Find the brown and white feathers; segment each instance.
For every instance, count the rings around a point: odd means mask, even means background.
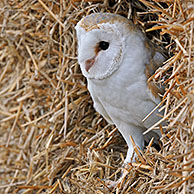
[[[162,54],[155,49],[152,44],[141,31],[140,29],[129,20],[119,15],[108,13],[96,13],[85,17],[80,21],[78,23],[76,27],[78,42],[78,60],[83,74],[87,79],[88,89],[93,100],[95,109],[110,123],[116,125],[126,141],[129,148],[125,162],[130,162],[133,151],[133,147],[129,137],[131,135],[138,146],[143,150],[144,142],[143,132],[160,119],[157,115],[157,110],[144,122],[142,122],[143,118],[160,102],[159,94],[160,90],[153,82],[147,83],[148,79],[162,63],[165,59]]]

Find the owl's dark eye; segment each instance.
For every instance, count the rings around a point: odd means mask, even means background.
[[[107,50],[109,47],[109,42],[104,41],[100,41],[99,44],[99,48],[102,50]]]

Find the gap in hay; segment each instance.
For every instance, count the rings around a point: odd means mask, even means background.
[[[86,88],[86,81],[82,76],[76,59],[77,53],[74,25],[85,15],[95,12],[108,12],[117,13],[129,18],[131,12],[133,21],[140,25],[143,30],[165,25],[170,25],[157,30],[146,32],[149,38],[162,48],[166,47],[167,53],[172,59],[159,69],[155,77],[156,81],[165,80],[167,89],[165,94],[167,99],[164,105],[165,115],[172,111],[168,118],[169,124],[162,140],[164,145],[159,153],[151,146],[147,148],[143,154],[146,162],[145,166],[130,166],[127,174],[125,183],[118,192],[123,193],[159,193],[164,191],[168,193],[192,192],[193,188],[193,144],[194,140],[193,133],[193,53],[193,20],[189,21],[193,16],[193,9],[191,1],[182,2],[178,1],[148,1],[108,1],[102,2],[58,1],[40,1],[9,1],[0,3],[0,101],[0,192],[5,193],[23,193],[27,192],[40,193],[62,193],[109,193],[108,189],[100,184],[99,179],[108,178],[114,181],[118,179],[122,162],[122,156],[126,154],[127,148],[125,142],[115,128],[108,125],[94,110]],[[57,20],[62,21],[63,27]],[[52,17],[52,12],[57,18]],[[152,3],[148,7],[147,2]],[[49,11],[43,5],[49,7]],[[156,9],[161,7],[163,11]],[[180,107],[175,109],[181,103]]]

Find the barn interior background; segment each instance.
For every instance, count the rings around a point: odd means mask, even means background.
[[[74,193],[137,193],[193,193],[194,189],[194,4],[193,0],[104,0],[66,0],[5,0],[0,2],[0,193]],[[164,111],[163,119],[168,122],[165,132],[162,128],[162,148],[158,152],[152,145],[151,141],[135,164],[130,164],[125,181],[113,189],[108,188],[104,179],[117,180],[120,176],[122,163],[127,150],[126,144],[117,130],[114,126],[110,126],[94,111],[91,100],[86,88],[86,81],[82,76],[77,61],[77,46],[75,28],[76,23],[84,16],[94,12],[108,12],[120,14],[131,19],[145,31],[150,39],[158,45],[166,49],[168,58],[163,67],[159,68],[151,79],[164,84],[166,88],[161,107]]]

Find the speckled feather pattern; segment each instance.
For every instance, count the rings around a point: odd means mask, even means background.
[[[108,23],[113,24],[118,23],[122,23],[123,25],[130,26],[131,28],[131,30],[135,30],[136,28],[134,24],[126,18],[123,17],[119,15],[108,13],[98,14],[92,14],[85,17],[80,21],[80,27],[84,28],[87,31],[89,31],[93,29],[97,29],[99,28],[99,24]]]

